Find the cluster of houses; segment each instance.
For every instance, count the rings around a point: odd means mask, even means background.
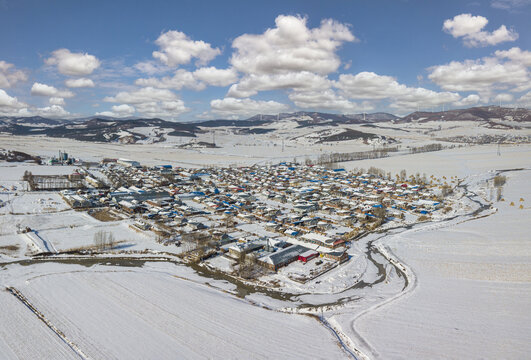
[[[398,181],[369,174],[354,174],[341,169],[329,169],[319,166],[296,165],[283,163],[277,165],[223,168],[207,168],[192,170],[165,165],[147,168],[131,160],[106,159],[100,166],[109,186],[109,190],[95,189],[75,193],[66,191],[64,196],[73,207],[110,207],[137,219],[133,225],[139,231],[154,231],[164,243],[188,244],[190,253],[196,252],[200,260],[208,255],[221,254],[237,259],[253,257],[258,264],[275,271],[295,261],[308,262],[317,257],[342,262],[348,259],[346,250],[349,242],[362,234],[390,221],[399,221],[407,213],[429,214],[442,206],[430,186]]]

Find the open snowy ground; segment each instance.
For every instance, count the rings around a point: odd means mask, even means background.
[[[247,359],[296,358],[337,359],[345,357],[332,334],[311,317],[281,313],[254,306],[244,301],[200,283],[180,278],[179,266],[168,264],[145,265],[139,269],[99,265],[88,268],[78,265],[61,265],[49,263],[29,266],[9,265],[8,271],[0,271],[0,282],[18,289],[42,314],[90,359],[168,359],[243,358]],[[21,303],[9,293],[1,291],[2,304],[0,311],[1,327],[0,353],[4,359],[29,358],[75,358],[76,354],[54,338],[54,334],[47,328]]]
[[[67,175],[79,170],[79,167],[73,166],[44,166],[28,163],[14,163],[0,162],[0,193],[25,190],[22,178],[26,171],[32,172],[35,175]],[[3,146],[1,139],[0,144]],[[29,149],[24,151],[30,151]]]
[[[170,164],[176,166],[191,167],[233,165],[249,165],[257,163],[264,164],[268,162],[290,161],[297,157],[302,162],[307,156],[314,157],[320,154],[339,151],[346,152],[371,150],[372,146],[364,144],[359,141],[348,141],[331,144],[300,144],[289,140],[292,134],[264,138],[260,135],[237,135],[230,133],[216,133],[216,144],[219,148],[182,149],[178,146],[193,141],[212,141],[212,135],[200,135],[197,139],[189,138],[178,138],[178,140],[152,144],[141,144],[95,143],[78,141],[64,138],[57,139],[35,136],[10,136],[0,135],[0,143],[2,148],[27,152],[44,156],[55,156],[58,149],[65,149],[71,156],[88,161],[100,161],[103,157],[118,158],[126,158],[136,160],[145,165],[151,165]],[[304,130],[311,133],[316,130]],[[281,147],[284,138],[285,147]],[[299,134],[302,130],[298,130],[295,134]]]
[[[108,235],[112,234],[116,242],[114,251],[125,250],[141,251],[146,250],[180,253],[180,249],[174,246],[166,246],[156,243],[155,236],[152,232],[135,231],[129,225],[133,223],[132,219],[104,222],[100,221],[89,215],[84,211],[76,211],[71,209],[57,192],[29,192],[23,191],[23,183],[20,179],[26,170],[31,171],[35,174],[69,174],[77,168],[69,166],[42,166],[27,164],[0,163],[0,187],[3,183],[8,189],[0,191],[0,199],[4,206],[0,207],[0,260],[9,259],[18,259],[30,256],[33,251],[66,251],[90,247],[94,246],[94,240],[96,232],[103,232]],[[31,239],[25,234],[17,233],[28,227],[32,230],[37,232],[39,237],[50,244],[50,249],[33,248]],[[16,184],[17,190],[11,190],[11,184]]]
[[[398,143],[390,142],[388,146],[398,146],[400,150],[405,150],[409,146],[419,146],[435,143],[441,143],[440,138],[462,135],[474,136],[495,135],[531,136],[531,128],[522,125],[519,129],[504,130],[488,128],[477,122],[435,121],[424,123],[395,124],[391,122],[378,123],[367,126],[353,124],[327,128],[323,126],[300,127],[292,120],[287,119],[278,123],[257,127],[266,130],[273,130],[264,134],[249,134],[241,133],[241,128],[233,127],[203,128],[204,132],[198,133],[196,138],[167,136],[167,141],[152,144],[149,139],[140,143],[127,145],[116,143],[92,143],[63,138],[50,138],[39,136],[12,136],[0,135],[0,146],[6,149],[17,150],[40,155],[49,156],[56,155],[58,150],[65,150],[73,157],[97,161],[104,157],[134,159],[146,165],[157,165],[163,163],[188,167],[195,167],[209,165],[243,165],[272,163],[296,159],[302,163],[306,158],[315,159],[322,154],[355,152],[373,150],[373,143],[365,143],[360,139],[322,143],[316,143],[322,131],[335,133],[350,129],[383,136],[394,139]],[[215,142],[217,148],[203,148],[183,149],[179,147],[191,142]],[[153,129],[145,128],[143,132],[150,134]],[[442,142],[447,146],[460,144]]]
[[[17,230],[28,227],[37,232],[39,237],[53,246],[53,249],[59,252],[94,247],[95,243],[95,233],[102,232],[108,236],[113,235],[115,242],[115,247],[113,251],[127,250],[138,251],[146,250],[179,253],[181,249],[174,246],[165,246],[156,242],[154,234],[150,232],[136,231],[129,226],[133,221],[129,219],[109,222],[101,222],[83,212],[69,210],[56,213],[39,213],[40,208],[34,207],[31,212],[23,215],[2,214],[0,208],[0,261],[3,257],[16,258],[22,258],[31,255],[29,250],[44,251],[48,249],[35,249],[31,247],[31,240],[27,234],[17,234]]]
[[[397,174],[404,168],[409,176],[417,173],[421,174],[440,176],[457,176],[461,178],[468,175],[481,173],[492,170],[531,167],[531,145],[500,145],[500,155],[498,155],[498,145],[479,145],[417,154],[393,156],[378,159],[344,162],[339,164],[347,170],[356,169],[367,169],[371,167],[381,168],[387,172]]]

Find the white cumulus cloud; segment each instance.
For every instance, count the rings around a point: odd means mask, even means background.
[[[167,89],[159,89],[151,87],[146,87],[136,90],[119,92],[116,96],[104,98],[104,101],[124,104],[129,105],[133,105],[137,112],[147,117],[157,117],[169,119],[177,119],[180,114],[189,111],[182,100],[178,98],[176,94]],[[126,109],[125,106],[119,109]]]
[[[237,80],[237,73],[233,68],[225,69],[218,69],[214,67],[204,67],[191,72],[183,69],[179,69],[175,71],[173,76],[167,76],[160,78],[143,78],[135,80],[135,84],[141,86],[148,86],[165,89],[172,89],[179,90],[183,88],[186,88],[199,91],[205,89],[207,85],[218,86],[226,86]]]
[[[341,62],[336,52],[342,43],[355,41],[356,39],[347,26],[330,19],[323,20],[318,28],[308,29],[305,18],[294,16],[280,15],[275,20],[276,27],[268,29],[262,34],[245,34],[238,37],[233,41],[232,46],[235,50],[230,61],[237,70],[244,73],[261,74],[270,74],[291,72],[306,71],[322,74],[327,74],[337,70]]]
[[[191,110],[187,108],[182,100],[178,99],[171,101],[151,102],[141,103],[136,106],[138,112],[147,117],[171,119],[173,120],[178,118],[179,115],[188,111]]]
[[[94,82],[90,79],[86,78],[79,78],[75,79],[67,79],[64,84],[68,87],[73,88],[94,87],[95,86]]]
[[[514,62],[521,64],[527,67],[531,67],[531,51],[523,50],[517,47],[514,47],[508,50],[499,50],[495,52],[495,55],[500,58],[505,58],[509,59]]]
[[[196,79],[201,81],[209,85],[222,87],[227,86],[233,83],[238,80],[238,75],[236,71],[232,68],[223,69],[219,69],[214,67],[203,67],[194,71],[193,74]]]
[[[50,105],[56,105],[63,106],[65,105],[65,101],[64,98],[60,97],[50,97],[49,100]]]
[[[8,115],[16,112],[20,109],[27,107],[28,106],[24,103],[20,102],[16,97],[13,97],[8,94],[4,90],[0,89],[0,113],[6,115]]]
[[[47,107],[37,108],[30,111],[36,115],[38,115],[43,117],[56,118],[62,118],[70,116],[70,112],[66,111],[62,106],[58,105],[52,105]]]
[[[135,107],[130,105],[124,104],[120,104],[122,105],[116,105],[111,107],[111,111],[97,112],[96,115],[115,117],[120,118],[132,116],[136,111]]]
[[[27,74],[21,70],[17,70],[13,64],[4,61],[0,61],[0,88],[8,88],[14,85],[18,82],[25,81],[27,80]]]
[[[513,101],[514,100],[514,96],[512,94],[504,93],[500,93],[495,96],[493,100],[496,103],[508,103]]]
[[[104,101],[109,102],[113,102],[131,104],[136,104],[148,102],[153,101],[171,101],[177,98],[175,94],[169,90],[165,89],[158,89],[151,87],[147,87],[139,89],[132,91],[125,91],[119,92],[116,96],[112,97],[108,97],[104,98]]]
[[[305,71],[293,72],[277,74],[249,74],[238,83],[231,86],[227,94],[230,97],[242,98],[254,95],[260,91],[283,89],[314,90],[324,90],[330,88],[330,81],[324,76]]]
[[[393,77],[384,75],[379,75],[373,72],[361,72],[355,75],[349,74],[344,74],[340,75],[338,81],[335,82],[335,86],[350,98],[357,99],[381,99],[398,96],[407,91],[407,87],[398,83]]]
[[[48,65],[56,65],[59,72],[64,75],[73,76],[84,76],[89,75],[100,66],[100,61],[95,56],[85,53],[73,53],[66,49],[59,49],[52,52],[52,56],[44,61]]]
[[[461,96],[457,93],[451,92],[438,92],[423,88],[408,88],[408,91],[394,98],[390,106],[403,111],[410,111],[419,107],[422,108],[436,107],[444,104],[453,103],[459,100]]]
[[[42,96],[56,97],[67,98],[71,98],[75,94],[68,90],[59,90],[53,86],[48,85],[36,82],[32,86],[31,91],[31,95]]]
[[[357,40],[350,30],[349,26],[330,19],[322,20],[319,27],[313,28],[307,27],[307,18],[299,16],[279,15],[275,20],[275,27],[271,28],[260,34],[244,34],[236,38],[232,44],[234,51],[231,57],[230,62],[235,69],[244,74],[243,78],[237,83],[231,86],[226,96],[234,98],[246,98],[254,95],[261,91],[286,90],[293,90],[299,92],[323,91],[330,88],[331,83],[326,75],[336,71],[342,63],[337,53],[342,44]]]
[[[57,98],[50,98],[50,106],[47,106],[39,108],[33,107],[25,103],[21,102],[15,97],[8,95],[4,90],[0,89],[0,115],[9,116],[19,116],[23,117],[39,115],[40,116],[52,118],[62,118],[69,117],[71,114],[67,111],[59,104],[55,104],[54,102],[58,103]]]
[[[494,89],[512,89],[518,91],[523,89],[530,84],[530,79],[528,69],[524,64],[514,61],[503,61],[499,58],[493,57],[486,57],[477,60],[453,61],[447,64],[435,66],[428,69],[430,72],[428,77],[443,89],[451,91],[476,91],[483,92],[490,91]]]
[[[471,94],[466,97],[458,101],[454,102],[454,105],[459,107],[463,106],[470,106],[475,105],[479,103],[481,99],[479,95],[475,94]]]
[[[339,111],[345,113],[350,113],[362,111],[369,111],[374,109],[374,107],[370,102],[366,101],[360,104],[353,102],[346,98],[337,94],[332,89],[328,89],[323,91],[295,91],[289,94],[289,98],[299,108],[315,110],[324,110]]]
[[[517,101],[517,103],[521,104],[528,107],[531,105],[531,91],[528,92],[520,97]]]
[[[250,99],[223,98],[225,99],[216,99],[211,101],[210,104],[212,113],[217,114],[221,116],[233,118],[248,117],[258,114],[274,114],[287,111],[290,107],[288,105],[273,101],[261,101]]]
[[[161,34],[155,42],[161,50],[153,52],[153,57],[159,60],[168,66],[173,67],[189,63],[192,58],[196,58],[199,65],[204,65],[221,53],[221,50],[217,48],[212,48],[211,44],[201,41],[194,41],[182,32],[172,30]]]
[[[346,97],[352,99],[366,99],[377,100],[386,99],[391,101],[391,107],[403,110],[411,110],[420,107],[430,107],[452,102],[458,101],[460,98],[459,94],[448,92],[438,92],[423,88],[409,87],[403,84],[398,83],[394,77],[369,72],[361,72],[355,75],[349,74],[342,74],[334,84],[336,88],[340,89],[342,94]]]
[[[482,30],[488,24],[488,19],[482,16],[474,16],[470,14],[460,14],[451,19],[444,20],[443,30],[450,34],[455,38],[463,37],[464,46],[473,47],[479,47],[498,44],[503,42],[514,41],[518,38],[518,34],[516,31],[509,29],[504,25],[502,25],[497,29],[491,32]]]

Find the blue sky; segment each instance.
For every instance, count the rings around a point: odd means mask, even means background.
[[[215,118],[245,118],[258,113],[271,114],[296,110],[348,113],[385,111],[403,115],[418,109],[431,110],[490,104],[529,106],[531,102],[530,0],[442,1],[369,0],[315,1],[101,1],[58,1],[0,0],[0,115],[35,115],[70,118],[99,114],[118,117],[143,116],[185,121]]]

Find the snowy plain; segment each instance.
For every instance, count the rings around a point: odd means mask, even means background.
[[[49,263],[36,265],[29,271],[20,265],[10,265],[7,270],[12,274],[5,280],[5,271],[0,272],[0,282],[18,289],[55,326],[59,329],[91,359],[138,359],[155,358],[159,359],[180,358],[193,359],[216,358],[253,358],[257,359],[309,357],[323,359],[341,359],[344,354],[334,340],[332,334],[311,317],[279,313],[254,306],[231,295],[212,289],[208,285],[181,278],[179,266],[168,264],[135,268],[99,265],[88,268],[80,265],[61,265]],[[1,329],[6,332],[0,345],[0,351],[7,359],[24,357],[18,348],[26,335],[20,333],[20,324],[7,318]],[[36,327],[33,335],[40,341],[24,348],[28,357],[38,356],[41,347],[55,358],[73,358],[77,354],[66,351],[58,352],[56,341],[46,344],[41,343],[49,333],[49,329]],[[0,316],[6,318],[12,313],[25,315],[29,312],[10,295],[2,292],[0,296],[5,297]],[[11,332],[11,327],[19,331]]]

